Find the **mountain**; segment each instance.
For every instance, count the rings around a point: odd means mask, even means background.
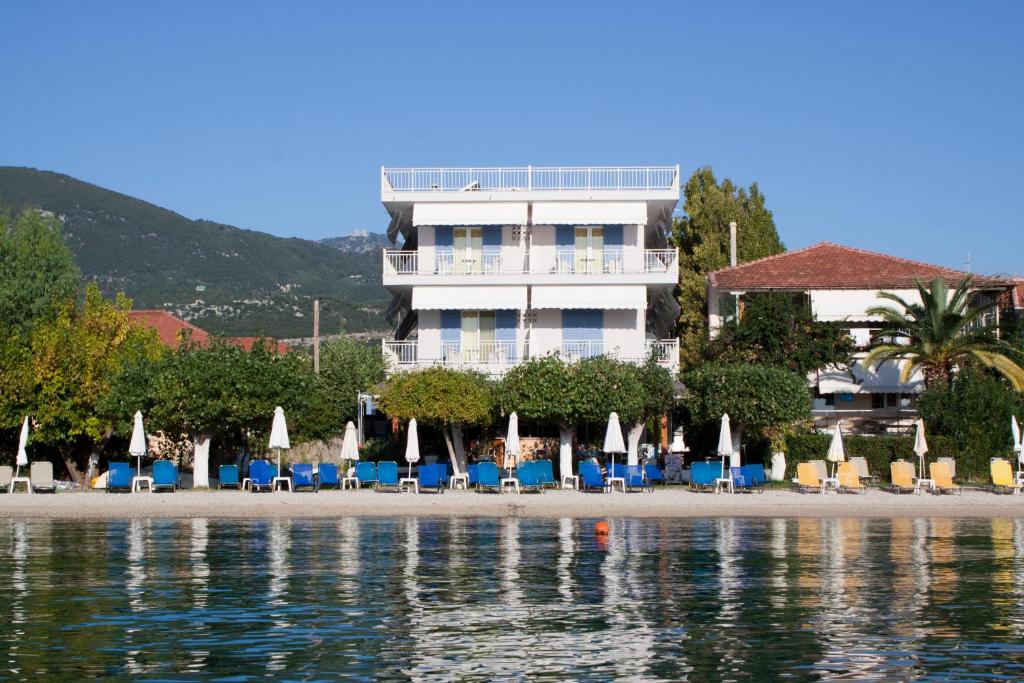
[[[33,207],[52,213],[62,222],[67,241],[85,278],[96,281],[107,295],[124,290],[138,308],[166,308],[214,333],[232,335],[265,334],[280,338],[311,336],[313,298],[321,299],[321,333],[386,331],[383,313],[390,298],[381,283],[381,258],[366,258],[372,236],[368,234],[343,244],[368,243],[365,249],[355,250],[297,238],[283,238],[205,220],[192,220],[164,208],[57,173],[17,167],[0,167],[0,205],[16,210]]]
[[[366,231],[356,231],[348,235],[318,240],[320,243],[350,253],[359,253],[376,252],[382,249],[394,247],[384,233],[373,233]]]

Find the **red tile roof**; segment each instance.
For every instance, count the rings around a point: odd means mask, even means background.
[[[251,351],[256,342],[261,338],[257,337],[229,337],[228,341],[239,346],[246,351]],[[287,353],[288,347],[284,342],[275,342],[273,339],[263,338],[264,341],[270,349],[276,348],[277,353],[282,354]]]
[[[145,326],[155,330],[161,342],[167,347],[178,348],[182,337],[187,331],[191,331],[191,341],[203,347],[210,342],[211,336],[208,332],[178,317],[167,311],[156,309],[130,310],[129,315],[131,319]],[[225,341],[237,345],[246,351],[250,352],[259,337],[227,337]],[[280,354],[286,353],[288,349],[287,345],[282,342],[277,342],[271,339],[266,339],[270,348],[274,348]]]
[[[944,278],[950,285],[963,279],[967,273],[951,269],[828,242],[822,243],[713,272],[707,277],[712,286],[728,290],[763,290],[852,289],[913,288],[915,279],[927,282],[936,278]],[[978,285],[1012,286],[1013,282],[1009,279],[974,276]]]

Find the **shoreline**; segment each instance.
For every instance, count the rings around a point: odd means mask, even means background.
[[[985,491],[964,491],[962,495],[894,494],[872,489],[865,494],[804,494],[783,490],[768,490],[761,494],[724,494],[698,493],[675,487],[642,493],[608,494],[553,490],[540,494],[484,494],[458,490],[438,494],[376,493],[370,490],[251,494],[237,491],[180,491],[172,493],[107,494],[99,491],[47,494],[0,494],[0,518],[33,518],[118,519],[131,518],[205,518],[250,519],[269,518],[403,517],[408,516],[437,517],[606,518],[625,517],[658,518],[743,517],[763,518],[794,517],[838,518],[949,517],[1024,517],[1024,496],[1000,495]]]

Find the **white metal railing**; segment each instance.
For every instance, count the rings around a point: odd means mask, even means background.
[[[454,274],[477,275],[555,274],[589,275],[598,274],[639,274],[678,273],[678,249],[643,250],[642,269],[627,266],[627,251],[619,249],[606,249],[598,256],[585,256],[574,248],[556,248],[552,259],[549,251],[546,259],[532,257],[529,251],[499,251],[476,253],[468,257],[461,253],[435,251],[433,270],[421,273],[419,269],[418,251],[383,250],[383,271],[385,275],[450,275]]]
[[[650,273],[667,272],[678,273],[678,249],[648,249],[644,251],[644,273]]]
[[[383,250],[383,266],[385,275],[399,275],[416,274],[418,271],[418,251],[405,251]]]
[[[646,352],[645,356],[652,355],[657,363],[674,371],[678,369],[679,359],[679,339],[672,339],[670,340],[648,340],[646,344]]]
[[[581,167],[454,168],[382,168],[381,192],[533,191],[588,190],[679,190],[679,165],[675,166]]]

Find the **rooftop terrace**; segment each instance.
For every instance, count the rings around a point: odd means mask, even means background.
[[[619,191],[656,190],[679,192],[679,165],[673,166],[574,167],[452,168],[381,168],[381,191],[383,195],[410,192],[435,192],[444,193],[469,192]]]

